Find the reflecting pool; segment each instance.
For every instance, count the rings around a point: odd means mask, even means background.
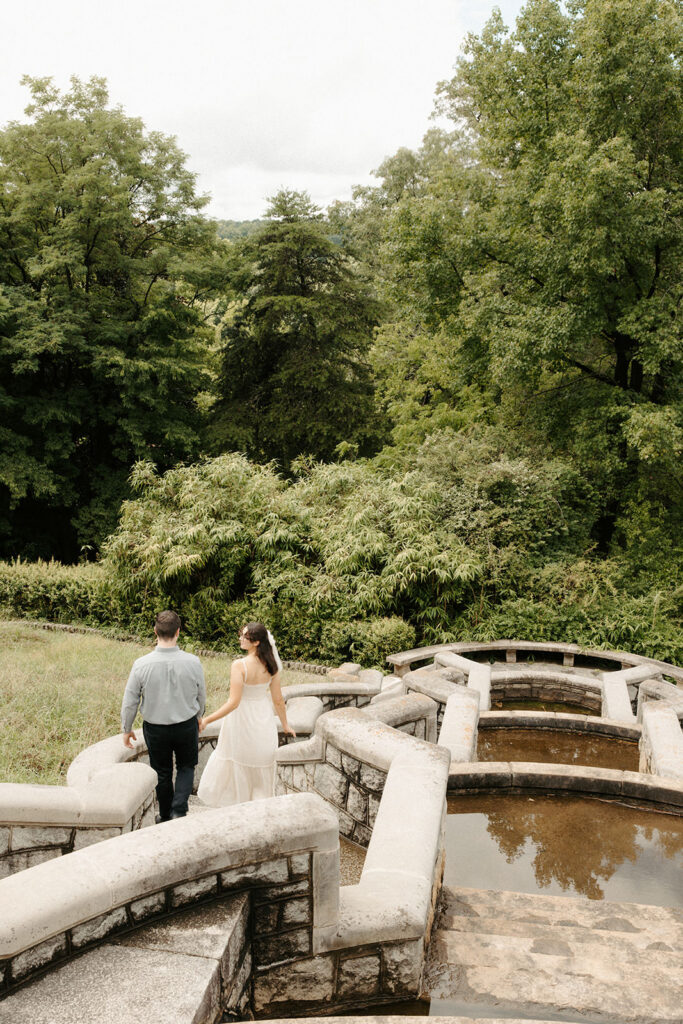
[[[447,885],[557,895],[581,895],[593,899],[645,903],[666,906],[683,906],[683,818],[599,800],[568,795],[480,795],[449,797],[446,830],[446,864],[444,881]]]
[[[591,710],[584,706],[575,703],[527,698],[491,698],[491,710],[501,710],[510,711],[514,710],[555,712],[568,714],[598,715],[597,711]]]
[[[503,728],[483,728],[479,727],[477,752],[479,761],[518,761],[585,765],[620,770],[637,771],[639,762],[638,744],[606,736],[568,731],[537,729]]]

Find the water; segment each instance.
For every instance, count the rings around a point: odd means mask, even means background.
[[[479,729],[477,753],[479,761],[512,761],[554,763],[582,765],[621,770],[637,771],[639,763],[638,742],[631,742],[600,735],[556,730],[509,728]]]
[[[542,711],[569,714],[579,714],[587,716],[599,715],[598,711],[590,709],[582,705],[569,702],[542,700],[529,698],[509,699],[504,698],[498,699],[492,697],[491,710],[501,710],[510,711],[514,710],[533,711]]]
[[[445,885],[555,895],[580,895],[592,899],[642,903],[666,906],[683,906],[683,818],[594,799],[565,795],[481,795],[450,797],[447,816]]]

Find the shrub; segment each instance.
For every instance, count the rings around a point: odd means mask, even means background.
[[[29,563],[18,560],[10,562],[0,562],[0,607],[5,615],[42,619],[57,622],[86,622],[94,624],[111,622],[111,613],[104,573],[99,566],[91,565],[66,566],[54,561]]]

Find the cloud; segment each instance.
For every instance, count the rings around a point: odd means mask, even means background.
[[[199,178],[200,187],[214,195],[210,213],[238,218],[250,216],[281,183],[308,190],[319,201],[339,188],[344,194],[401,145],[416,146],[427,128],[436,81],[450,74],[466,28],[483,24],[490,4],[465,5],[463,0],[282,0],[164,0],[121,0],[115,7],[84,0],[26,0],[3,11],[3,41],[0,45],[0,123],[19,117],[28,97],[17,85],[22,74],[51,75],[64,87],[70,75],[104,75],[109,81],[111,99],[154,129],[175,135]]]

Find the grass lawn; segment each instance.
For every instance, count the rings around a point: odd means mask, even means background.
[[[153,647],[112,640],[97,635],[47,631],[21,621],[0,621],[0,782],[63,783],[70,763],[83,748],[120,731],[120,704],[132,661]],[[226,699],[231,661],[223,657],[203,659],[207,690],[207,708],[212,711]],[[283,685],[312,681],[315,676],[284,670]]]

